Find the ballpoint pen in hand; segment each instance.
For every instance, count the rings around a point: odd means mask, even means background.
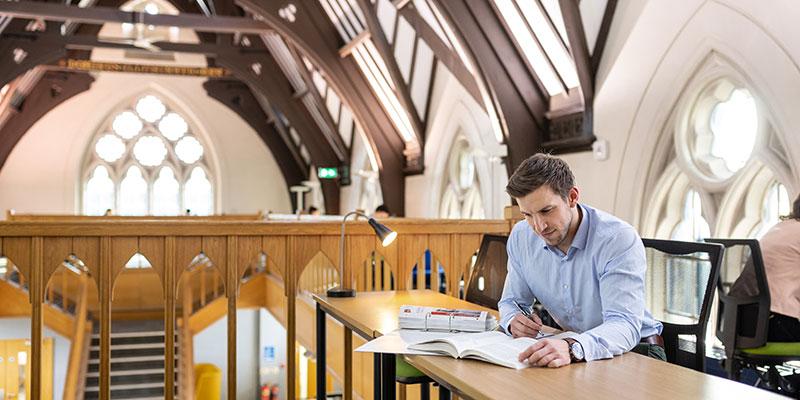
[[[531,309],[526,309],[519,304],[519,303],[514,300],[511,301],[514,303],[514,304],[525,317],[531,318],[532,314],[530,310]]]

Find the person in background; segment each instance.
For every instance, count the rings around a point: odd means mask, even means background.
[[[793,204],[792,213],[775,225],[759,240],[770,296],[770,312],[768,331],[768,342],[800,342],[800,194]],[[742,273],[732,286],[729,295],[737,297],[743,297],[757,295],[758,291],[752,262],[748,261]]]
[[[320,213],[319,209],[314,206],[310,206],[308,209],[308,214],[311,215],[317,216],[321,214]]]
[[[506,190],[516,200],[525,219],[515,225],[508,239],[508,271],[502,297],[498,304],[501,316],[500,325],[513,337],[536,337],[542,326],[541,319],[534,314],[525,315],[524,309],[538,299],[560,326],[578,334],[566,339],[541,339],[519,354],[519,360],[535,366],[560,367],[571,363],[611,358],[631,350],[662,360],[667,360],[661,335],[662,326],[645,308],[645,275],[647,266],[644,247],[635,229],[623,221],[609,214],[578,202],[580,193],[569,166],[561,159],[545,154],[536,154],[523,161],[509,180]]]
[[[388,208],[383,203],[376,208],[374,213],[373,214],[373,218],[386,218],[390,217],[390,212]]]

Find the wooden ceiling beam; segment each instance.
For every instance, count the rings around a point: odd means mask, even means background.
[[[289,23],[279,16],[279,11],[285,4],[267,0],[237,0],[237,4],[261,19],[300,51],[319,68],[329,83],[353,112],[355,119],[367,136],[368,143],[378,159],[383,196],[388,207],[401,216],[404,215],[405,191],[405,173],[416,173],[422,171],[423,161],[421,153],[404,154],[405,146],[398,131],[394,126],[352,58],[341,58],[338,50],[343,44],[335,28],[322,9],[318,2],[303,2],[295,3],[296,9],[295,22]]]
[[[608,38],[608,37],[615,12],[617,4],[617,0],[608,0],[601,23],[594,49],[591,56],[591,68],[593,81],[596,87],[596,77]]]
[[[478,84],[475,78],[455,51],[450,48],[428,24],[413,5],[413,3],[408,3],[398,10],[399,14],[406,19],[406,20],[420,37],[431,49],[436,57],[456,78],[466,90],[477,104],[485,110],[485,108]]]
[[[201,32],[226,33],[246,33],[257,34],[270,30],[268,26],[262,22],[249,18],[221,16],[208,17],[202,14],[183,13],[178,15],[158,14],[149,14],[145,12],[134,12],[122,11],[117,8],[100,6],[82,8],[75,6],[67,6],[55,3],[37,2],[28,1],[20,2],[0,1],[0,15],[24,19],[42,19],[48,21],[68,21],[85,24],[125,23],[175,27],[190,29]]]
[[[549,97],[540,91],[538,84],[530,74],[524,60],[517,50],[495,13],[490,2],[483,0],[469,0],[454,2],[443,0],[434,1],[455,32],[461,36],[464,49],[471,57],[478,76],[485,82],[502,128],[507,148],[506,166],[509,176],[524,159],[541,150],[541,145],[547,133],[547,122],[546,115],[549,105]]]
[[[15,114],[0,130],[0,170],[2,168],[12,150],[27,131],[44,115],[60,104],[76,95],[88,91],[95,79],[87,73],[49,71],[44,74],[14,113]]]
[[[583,107],[582,118],[579,131],[576,131],[572,137],[561,141],[561,148],[566,149],[587,150],[595,139],[593,131],[593,107],[595,84],[591,60],[578,2],[577,0],[563,0],[559,2],[570,46],[570,51],[576,68],[583,100]]]
[[[401,104],[408,114],[411,119],[412,128],[423,153],[425,140],[424,136],[425,130],[422,119],[413,103],[409,89],[401,73],[391,47],[378,21],[376,6],[372,4],[367,0],[357,0],[357,4],[361,9],[367,24],[367,28],[370,34],[373,43],[378,51],[386,66],[390,76],[395,86],[395,91]]]
[[[0,40],[12,39],[21,42],[29,42],[34,46],[48,47],[61,46],[69,50],[92,50],[96,48],[109,48],[142,51],[147,51],[130,44],[111,42],[101,40],[96,37],[88,35],[79,35],[63,36],[56,34],[33,32],[5,32],[0,35]],[[268,54],[267,49],[252,49],[212,43],[180,43],[160,41],[152,43],[163,52],[199,54],[214,58],[226,53],[253,54]]]
[[[277,63],[271,56],[243,55],[226,55],[215,60],[217,65],[232,71],[233,75],[249,86],[252,91],[265,94],[269,102],[274,108],[266,111],[274,121],[282,121],[278,113],[283,114],[300,136],[310,155],[314,165],[338,167],[342,165],[349,165],[349,159],[339,159],[320,128],[316,125],[312,116],[309,111],[296,96],[291,85],[286,79]],[[339,212],[339,191],[337,186],[334,190],[329,187],[325,191],[326,210]],[[260,73],[253,67],[259,65]]]

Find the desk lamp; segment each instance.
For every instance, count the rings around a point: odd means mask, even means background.
[[[339,262],[339,286],[329,289],[326,293],[328,297],[355,297],[355,290],[351,288],[345,288],[343,284],[344,258],[345,228],[347,218],[352,215],[356,215],[356,219],[360,216],[368,219],[368,223],[373,229],[380,240],[383,247],[387,247],[395,240],[397,233],[374,219],[358,211],[352,211],[344,216],[341,227]]]

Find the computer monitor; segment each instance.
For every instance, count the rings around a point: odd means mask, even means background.
[[[465,300],[494,310],[498,310],[498,303],[501,298],[507,271],[507,254],[506,250],[507,236],[485,234],[482,240],[478,255],[469,280],[465,296]]]

